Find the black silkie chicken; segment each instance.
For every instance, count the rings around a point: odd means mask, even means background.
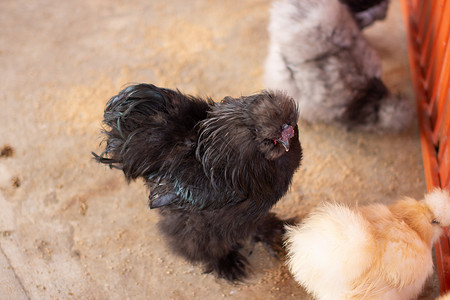
[[[220,103],[185,95],[177,91],[161,88],[148,84],[138,84],[126,88],[108,102],[104,115],[106,149],[100,156],[93,154],[99,162],[122,169],[127,179],[132,180],[142,177],[146,182],[150,190],[149,200],[151,208],[158,208],[161,216],[158,226],[174,252],[184,257],[190,262],[203,264],[206,271],[231,281],[241,280],[247,276],[248,260],[239,251],[246,241],[261,242],[272,252],[281,250],[284,221],[268,211],[287,191],[294,173],[301,163],[302,151],[298,136],[298,109],[293,99],[280,92],[265,91],[259,94],[238,98],[225,97]]]

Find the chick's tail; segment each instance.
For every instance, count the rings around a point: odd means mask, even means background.
[[[350,289],[353,282],[370,267],[373,261],[376,245],[370,230],[370,224],[359,214],[342,205],[329,203],[324,205],[313,212],[299,225],[295,227],[289,226],[286,229],[287,264],[295,279],[309,291],[314,293],[318,299],[343,299],[346,291]]]

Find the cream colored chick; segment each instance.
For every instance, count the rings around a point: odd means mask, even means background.
[[[450,226],[450,196],[448,191],[436,189],[420,201],[409,198],[402,199],[390,206],[375,204],[353,209],[341,204],[325,204],[310,214],[301,224],[294,227],[287,227],[286,244],[288,255],[287,264],[294,277],[304,288],[318,299],[414,299],[421,291],[426,280],[433,273],[432,245],[443,232],[441,226]]]
[[[445,294],[440,296],[437,300],[450,300],[450,292],[449,292]]]

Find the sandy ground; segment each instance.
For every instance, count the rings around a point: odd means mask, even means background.
[[[0,4],[0,148],[9,145],[13,151],[5,151],[0,158],[0,299],[307,299],[308,295],[294,281],[283,264],[271,258],[260,245],[249,259],[253,266],[253,274],[244,284],[234,285],[203,273],[200,267],[190,265],[168,252],[156,229],[158,213],[147,208],[147,191],[141,181],[128,185],[120,172],[95,163],[91,158],[91,151],[100,152],[102,114],[105,102],[127,84],[133,82],[148,82],[201,96],[209,95],[218,100],[227,95],[236,96],[256,92],[263,88],[261,78],[268,40],[267,31],[269,0],[221,1],[83,0],[59,1],[2,0]],[[303,166],[295,175],[292,188],[273,210],[284,216],[303,216],[323,200],[365,204],[377,201],[389,203],[399,195],[421,197],[426,192],[416,123],[405,133],[380,135],[346,131],[329,126],[301,124],[300,137],[304,150]],[[372,27],[365,33],[383,57],[384,79],[392,90],[402,92],[412,100],[413,95],[409,77],[404,32],[399,3],[393,0],[387,20]],[[433,299],[433,281],[422,298]]]

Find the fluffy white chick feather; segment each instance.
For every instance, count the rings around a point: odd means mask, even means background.
[[[449,292],[445,294],[440,296],[437,300],[450,300],[450,292]]]
[[[381,62],[379,56],[362,34],[348,8],[337,0],[282,0],[274,3],[271,12],[270,23],[268,28],[270,39],[269,49],[265,64],[264,82],[268,88],[285,90],[299,103],[301,119],[311,122],[320,122],[342,124],[348,128],[358,127],[362,129],[381,131],[386,130],[397,131],[407,128],[411,123],[414,113],[414,104],[400,96],[391,94],[381,80]]]
[[[333,203],[324,204],[315,210],[298,226],[287,226],[286,245],[288,256],[287,264],[295,279],[309,292],[319,299],[413,299],[420,293],[426,280],[433,273],[432,245],[442,233],[442,226],[450,226],[450,196],[447,191],[436,189],[419,201],[409,198],[399,200],[390,206],[375,204],[352,209],[345,205]]]

